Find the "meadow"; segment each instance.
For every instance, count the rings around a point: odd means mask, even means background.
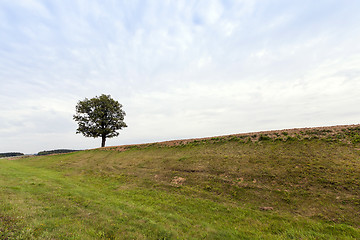
[[[360,126],[343,126],[330,128],[304,129],[233,135],[229,136],[158,143],[103,148],[56,155],[0,159],[0,239],[327,239],[360,239]]]

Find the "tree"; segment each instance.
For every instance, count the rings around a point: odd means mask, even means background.
[[[125,112],[122,110],[122,106],[119,102],[112,99],[110,95],[101,94],[103,95],[89,99],[85,98],[83,101],[79,101],[76,107],[76,113],[73,117],[74,120],[78,122],[77,134],[82,133],[86,137],[91,137],[95,138],[100,137],[102,138],[101,148],[105,146],[106,138],[111,138],[119,135],[120,133],[116,131],[128,126],[124,121]]]

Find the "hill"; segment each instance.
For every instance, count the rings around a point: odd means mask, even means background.
[[[183,239],[360,239],[360,145],[360,125],[321,128],[298,129],[242,134],[200,139],[182,140],[147,144],[110,147],[58,155],[29,157],[11,161],[0,159],[0,239]]]

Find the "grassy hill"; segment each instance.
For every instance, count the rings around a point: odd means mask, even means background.
[[[360,239],[360,125],[321,128],[285,130],[158,143],[112,147],[56,155],[32,157],[10,160],[0,158],[0,239]]]

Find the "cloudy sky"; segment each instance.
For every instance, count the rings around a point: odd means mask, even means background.
[[[77,101],[107,93],[121,103],[126,114],[125,121],[129,127],[122,130],[119,137],[107,140],[107,145],[117,145],[230,134],[264,130],[360,123],[360,0],[296,0],[292,1],[284,0],[148,0],[135,1],[107,0],[0,0],[0,152],[18,151],[28,153],[61,148],[84,149],[100,146],[101,139],[86,138],[76,132],[77,124],[72,119]]]

